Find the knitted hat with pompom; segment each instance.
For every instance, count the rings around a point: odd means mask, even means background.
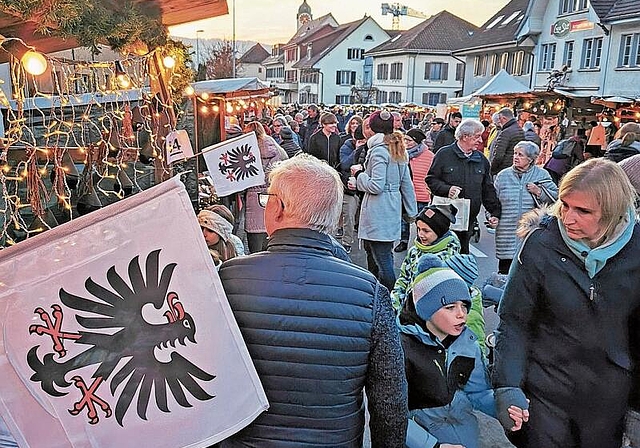
[[[463,279],[451,269],[446,266],[438,257],[432,254],[424,254],[419,258],[416,269],[417,274],[414,279],[413,284],[413,299],[416,312],[421,319],[428,320],[442,307],[459,301],[463,301],[468,309],[470,309],[471,303],[469,288]]]

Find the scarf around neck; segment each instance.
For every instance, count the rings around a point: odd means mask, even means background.
[[[591,248],[582,240],[574,240],[569,238],[564,225],[560,219],[557,220],[561,235],[564,242],[575,255],[580,259],[584,259],[585,267],[591,279],[605,266],[607,261],[618,253],[630,240],[632,236],[635,223],[635,213],[633,209],[629,209],[626,216],[621,219],[614,232],[608,239],[599,246],[595,248]],[[582,255],[586,253],[586,258]]]

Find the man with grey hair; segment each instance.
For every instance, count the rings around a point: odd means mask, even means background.
[[[501,205],[498,199],[492,180],[489,162],[483,154],[476,149],[481,142],[484,126],[480,121],[473,119],[466,119],[459,124],[455,131],[456,141],[452,144],[441,148],[436,154],[426,178],[426,182],[433,195],[452,198],[470,198],[470,207],[469,226],[466,231],[455,231],[461,242],[461,253],[469,254],[469,244],[473,222],[479,212],[482,204],[490,214],[489,222],[492,227],[496,228],[501,212]]]
[[[511,166],[513,159],[513,151],[516,144],[521,141],[525,140],[524,132],[518,123],[511,108],[505,107],[498,111],[498,119],[501,129],[492,145],[491,173],[495,175],[502,170]]]
[[[222,443],[222,447],[275,446],[319,446],[362,447],[364,428],[363,388],[367,392],[372,447],[404,447],[407,422],[407,387],[402,350],[388,291],[368,271],[333,256],[330,232],[336,227],[342,206],[343,185],[336,170],[311,155],[301,154],[276,165],[270,173],[270,187],[260,200],[265,207],[265,222],[270,241],[265,252],[235,259],[223,264],[219,272],[226,294],[270,403],[270,408],[246,428]]]

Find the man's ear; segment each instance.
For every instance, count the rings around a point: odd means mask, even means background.
[[[279,198],[277,198],[276,204],[274,204],[275,209],[274,213],[274,217],[276,221],[277,222],[281,222],[285,220],[285,214],[284,205],[283,201]]]

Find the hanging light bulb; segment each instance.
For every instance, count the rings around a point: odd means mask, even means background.
[[[19,59],[24,69],[29,73],[35,76],[43,74],[47,68],[47,62],[46,58],[32,47],[28,46],[19,38],[5,38],[0,35],[0,46],[6,51],[18,59]]]
[[[127,88],[130,86],[130,82],[128,78],[127,74],[124,69],[121,61],[117,60],[114,63],[114,71],[118,85],[122,88]]]
[[[28,50],[21,59],[21,63],[26,71],[31,74],[35,76],[42,75],[46,71],[47,67],[47,61],[45,57],[40,53],[33,50]]]
[[[176,61],[174,57],[170,55],[168,55],[163,58],[163,64],[165,68],[170,69],[174,68],[176,64]]]
[[[184,94],[187,96],[192,96],[195,92],[194,88],[193,87],[189,85],[184,90]]]

